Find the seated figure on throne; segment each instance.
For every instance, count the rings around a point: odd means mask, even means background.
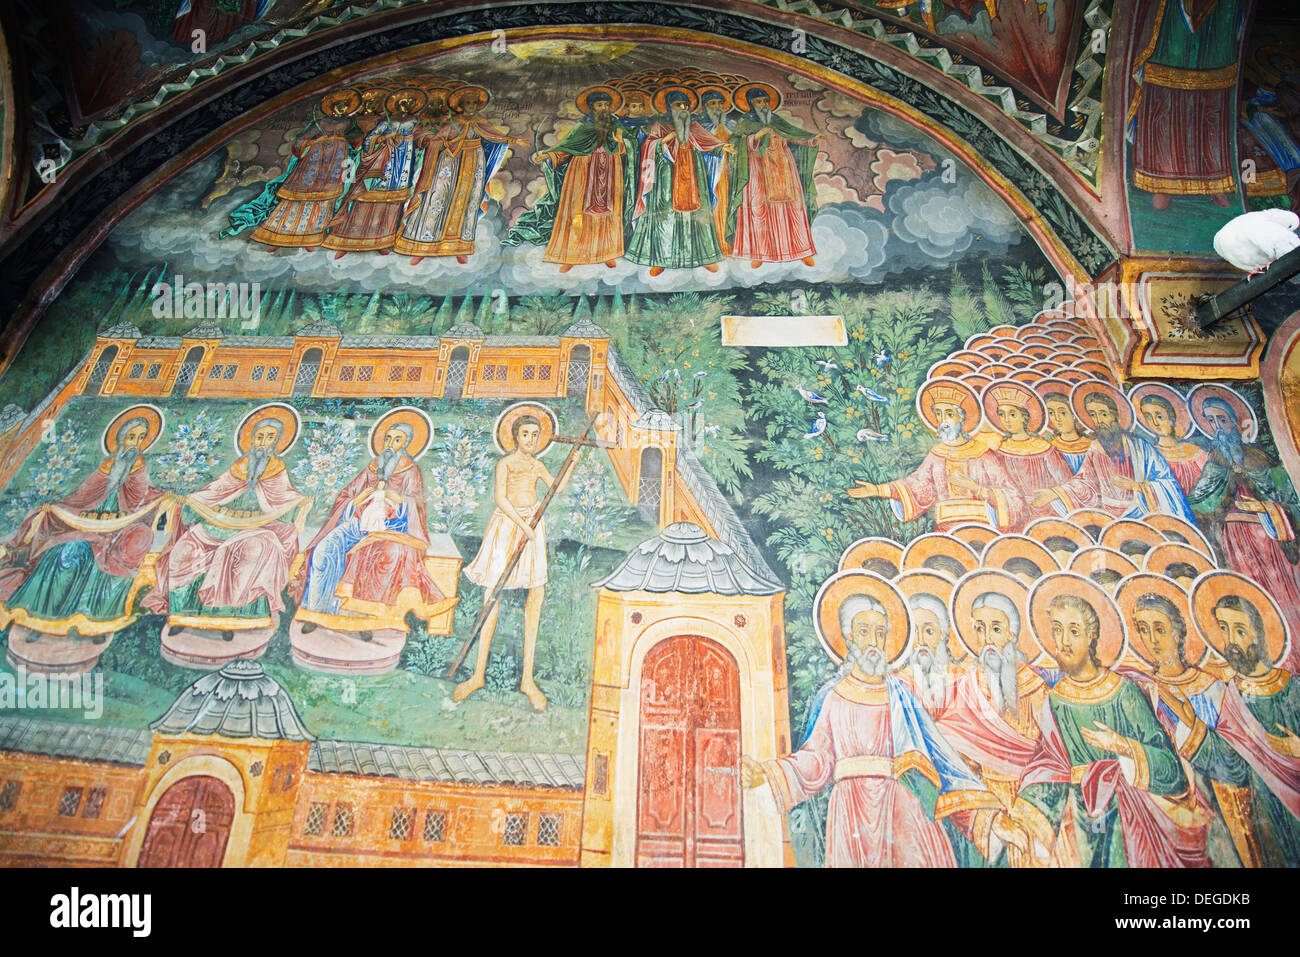
[[[376,630],[408,631],[404,616],[411,613],[427,622],[446,610],[457,599],[445,596],[431,577],[425,561],[430,549],[423,475],[415,459],[431,444],[432,426],[426,414],[412,407],[399,407],[381,417],[371,431],[370,442],[375,458],[337,495],[328,518],[317,535],[296,561],[293,591],[301,597],[294,618],[304,636],[321,627],[353,634],[368,642]]]
[[[133,606],[136,596],[147,585],[154,516],[168,503],[165,494],[152,486],[144,454],[161,432],[164,417],[158,409],[145,405],[124,410],[106,429],[101,443],[107,457],[73,492],[57,502],[44,504],[25,518],[8,544],[0,545],[0,622],[26,628],[29,642],[39,633],[73,638],[84,637],[101,643],[134,620]]]
[[[289,580],[289,565],[298,551],[298,538],[313,501],[293,488],[282,456],[295,441],[300,426],[295,410],[276,402],[256,409],[243,420],[235,438],[242,456],[214,481],[182,499],[179,520],[173,523],[173,536],[158,561],[156,587],[143,602],[146,608],[169,617],[164,642],[184,628],[219,631],[223,640],[232,641],[235,633],[274,628],[277,614],[285,609],[282,593]],[[284,518],[297,511],[293,522]]]

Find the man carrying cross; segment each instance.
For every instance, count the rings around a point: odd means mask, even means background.
[[[474,674],[455,688],[452,698],[458,703],[483,686],[490,648],[499,612],[494,593],[500,589],[528,589],[524,615],[524,643],[521,688],[537,711],[546,709],[547,699],[534,682],[533,671],[536,644],[547,579],[547,561],[545,532],[537,492],[538,481],[558,495],[567,484],[570,472],[563,468],[558,482],[538,457],[550,444],[555,432],[554,418],[543,407],[521,404],[508,409],[497,422],[496,437],[503,454],[495,469],[494,488],[495,509],[489,520],[479,552],[464,572],[469,580],[485,588],[484,611]],[[512,568],[511,559],[522,542],[522,552]]]

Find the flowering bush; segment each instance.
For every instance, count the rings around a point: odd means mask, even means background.
[[[354,420],[340,420],[311,425],[304,440],[304,454],[290,471],[295,488],[302,493],[313,497],[318,508],[328,511],[335,493],[353,479],[359,468],[358,459],[363,447],[360,432]]]
[[[587,546],[604,545],[611,541],[618,528],[626,522],[632,509],[623,505],[621,495],[614,493],[607,471],[594,455],[582,456],[567,489],[567,536]]]
[[[206,484],[214,467],[219,465],[222,459],[220,444],[229,435],[222,417],[207,409],[201,409],[191,420],[178,425],[164,452],[157,457],[151,469],[151,473],[155,486],[169,491],[182,494],[191,493]]]
[[[471,530],[479,499],[484,493],[493,468],[486,429],[479,424],[468,427],[452,424],[442,429],[443,441],[434,446],[437,462],[427,473],[426,493],[430,531],[459,535]]]
[[[34,509],[43,504],[60,499],[77,486],[89,468],[83,447],[85,429],[70,417],[55,426],[51,433],[51,441],[39,443],[29,458],[28,470],[21,485],[23,489],[6,497],[3,513],[12,526],[16,526]]]

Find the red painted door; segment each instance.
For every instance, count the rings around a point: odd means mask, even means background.
[[[740,704],[738,667],[729,652],[715,642],[699,636],[678,636],[656,645],[645,662],[641,684],[639,772],[636,865],[646,867],[735,867],[743,865],[743,837],[740,778]]]
[[[225,783],[212,776],[191,776],[178,781],[167,790],[156,804],[150,821],[138,863],[139,867],[221,867],[234,816],[234,796]]]

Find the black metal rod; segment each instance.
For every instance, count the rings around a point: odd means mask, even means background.
[[[1202,334],[1237,310],[1283,282],[1300,273],[1300,247],[1275,260],[1265,271],[1230,287],[1204,301],[1197,307],[1194,318],[1196,330]]]

